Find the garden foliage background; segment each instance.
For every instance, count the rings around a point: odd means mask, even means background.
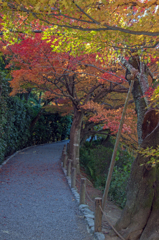
[[[1,64],[1,71],[0,84],[1,88],[0,101],[0,163],[2,163],[6,157],[12,154],[16,151],[25,147],[33,145],[47,143],[65,139],[69,137],[70,128],[71,124],[71,116],[61,116],[58,112],[50,113],[43,110],[42,114],[32,129],[31,125],[32,121],[42,109],[42,106],[31,99],[31,101],[27,99],[27,101],[23,96],[19,96],[11,97],[9,94],[11,90],[9,84],[10,79],[9,77],[9,73],[4,70],[3,64]]]

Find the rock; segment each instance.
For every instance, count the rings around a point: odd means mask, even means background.
[[[87,206],[89,205],[84,204],[80,204],[79,207],[80,210],[82,210],[89,207]]]
[[[99,232],[95,232],[94,235],[96,240],[105,240],[105,235],[104,234]]]
[[[86,220],[88,224],[89,228],[94,227],[94,220],[90,218],[86,218]]]
[[[68,183],[71,187],[71,179],[68,179]]]
[[[85,214],[83,215],[87,218],[94,219],[94,215],[90,214]]]
[[[88,214],[93,215],[94,217],[94,212],[93,212],[90,210],[86,208],[82,210],[85,215]]]

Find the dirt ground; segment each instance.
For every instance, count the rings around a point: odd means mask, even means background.
[[[103,192],[99,190],[94,187],[92,182],[89,180],[87,175],[81,169],[81,174],[77,176],[76,186],[79,193],[80,193],[80,181],[82,177],[86,178],[86,204],[90,207],[88,208],[93,211],[95,210],[95,206],[94,199],[97,197],[101,197],[102,199]],[[120,218],[122,210],[111,201],[108,200],[105,210],[105,214],[106,214],[109,221],[113,226],[119,218]],[[111,228],[107,221],[105,217],[103,217],[102,226],[102,232],[107,236],[111,229]]]

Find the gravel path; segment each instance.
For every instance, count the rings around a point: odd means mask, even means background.
[[[61,143],[46,144],[42,146],[37,146],[23,151],[19,153],[10,160],[0,169],[0,240],[79,240],[92,240],[93,236],[87,233],[85,220],[79,210],[76,202],[67,183],[61,168],[59,160],[63,147],[66,142],[59,142]]]

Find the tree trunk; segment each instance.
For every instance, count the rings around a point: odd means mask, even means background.
[[[95,124],[91,122],[86,122],[84,128],[82,125],[81,129],[80,140],[81,138],[80,143],[80,145],[83,145],[87,139],[91,136],[92,136],[91,130],[94,128]]]
[[[159,240],[159,163],[154,167],[147,163],[149,160],[149,158],[145,158],[139,153],[132,166],[130,178],[128,184],[127,200],[126,205],[119,220],[116,225],[116,229],[121,232],[121,233],[126,240]],[[159,123],[153,132],[145,138],[141,145],[142,148],[152,147],[155,148],[159,143]]]
[[[72,161],[73,159],[73,167],[77,168],[79,168],[79,152],[80,142],[80,138],[81,126],[83,118],[83,112],[75,108],[74,109],[74,115],[72,124],[70,134],[70,151],[69,156]],[[80,169],[77,169],[77,170],[78,171]]]
[[[127,201],[122,213],[121,217],[117,223],[116,228],[126,240],[159,240],[159,163],[154,167],[150,166],[152,165],[146,163],[150,160],[142,155],[143,154],[138,154],[132,166],[130,177],[128,184],[127,191]],[[145,98],[143,96],[143,87],[139,86],[145,81],[145,85],[147,89],[147,80],[146,67],[145,72],[140,75],[141,79],[137,80],[134,85],[133,94],[134,99],[137,113],[138,120],[137,124],[138,136],[138,141],[141,147],[145,149],[148,147],[156,148],[159,143],[159,123],[151,133],[143,140],[142,137],[142,126],[144,118],[145,112],[147,111],[146,106]],[[117,236],[115,239],[119,239]]]
[[[146,104],[143,97],[140,85],[138,81],[136,81],[135,80],[133,89],[132,93],[133,95],[136,108],[137,116],[137,127],[138,139],[138,143],[141,144],[143,140],[142,137],[142,124],[146,110]]]
[[[138,139],[138,143],[141,144],[143,140],[142,137],[142,124],[146,110],[147,105],[143,96],[146,90],[148,90],[143,87],[142,86],[144,81],[146,84],[147,89],[148,87],[148,73],[146,72],[146,68],[144,68],[145,70],[145,72],[140,73],[140,75],[139,79],[136,79],[134,83],[134,86],[132,92],[135,104],[135,108],[137,115],[137,127]],[[140,65],[142,65],[142,72],[143,70],[143,63],[140,63],[139,59],[135,57],[129,59],[129,62],[133,68],[134,67],[139,73],[141,69]],[[126,78],[129,82],[129,83],[131,82],[128,77],[130,73],[130,72],[127,68],[126,74]]]
[[[38,121],[42,115],[44,111],[45,110],[41,109],[40,110],[36,116],[34,118],[30,124],[30,129],[32,130],[33,129],[35,125]]]

